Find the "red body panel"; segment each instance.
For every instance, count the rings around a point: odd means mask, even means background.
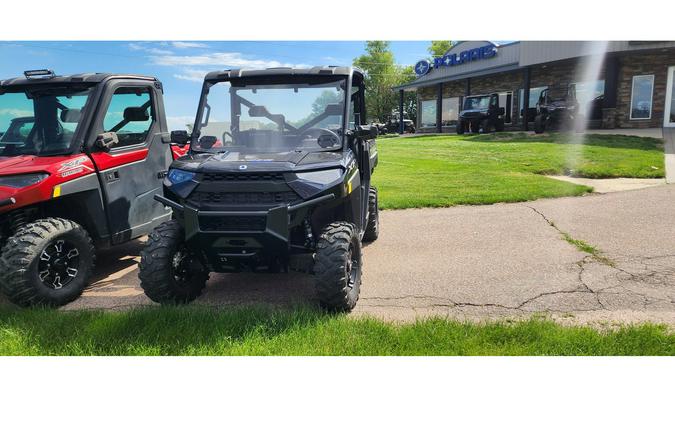
[[[144,149],[114,154],[106,152],[99,152],[92,154],[92,156],[99,170],[102,171],[130,163],[143,160],[148,156],[148,149],[144,147]]]
[[[0,200],[12,197],[17,201],[12,205],[1,207],[0,212],[5,212],[18,208],[52,199],[54,186],[95,172],[95,167],[90,158],[85,153],[75,155],[69,156],[41,157],[26,155],[11,157],[0,157],[0,176],[15,175],[30,173],[48,173],[49,177],[39,183],[23,188],[18,189],[0,185]],[[104,152],[92,153],[92,157],[101,172],[112,168],[131,163],[144,160],[149,153],[148,148],[115,154]],[[189,145],[183,146],[171,145],[172,159],[180,158],[189,151]]]
[[[172,145],[170,146],[172,154],[172,158],[175,160],[186,155],[189,150],[190,146],[189,144],[185,145],[186,146]]]
[[[85,153],[71,156],[47,157],[26,156],[8,157],[0,157],[0,176],[15,175],[30,173],[48,173],[49,177],[39,183],[23,188],[18,189],[6,186],[0,186],[0,199],[15,198],[16,203],[9,206],[2,207],[3,212],[52,199],[54,186],[95,172],[91,159]]]

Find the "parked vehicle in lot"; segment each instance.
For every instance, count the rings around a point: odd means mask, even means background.
[[[200,296],[211,271],[223,273],[245,271],[278,272],[296,270],[314,273],[320,304],[330,310],[349,311],[355,306],[360,292],[362,264],[361,251],[362,243],[376,240],[379,232],[377,189],[371,185],[371,176],[377,164],[376,128],[362,125],[366,120],[363,71],[346,67],[316,67],[311,69],[278,68],[263,70],[235,70],[209,73],[205,79],[192,136],[180,131],[171,132],[172,140],[178,144],[192,143],[189,153],[172,164],[164,184],[164,195],[155,198],[173,209],[176,219],[162,224],[153,231],[141,256],[140,273],[141,285],[148,297],[159,303],[187,303]],[[227,137],[226,145],[216,147],[212,141],[219,136]],[[224,124],[230,128],[224,133],[220,130]],[[258,128],[253,130],[251,122],[257,122]]]
[[[464,99],[463,109],[460,113],[456,127],[457,134],[463,134],[467,131],[474,133],[482,132],[487,133],[493,130],[500,131],[504,131],[504,119],[505,109],[499,106],[499,94],[494,94],[469,96]]]
[[[388,129],[386,124],[377,122],[371,122],[371,126],[376,128],[378,132],[378,135],[384,135],[388,134]]]
[[[537,114],[535,118],[534,127],[535,133],[540,134],[547,130],[570,130],[574,129],[578,119],[579,111],[579,104],[576,97],[576,90],[574,85],[570,85],[564,95],[556,97],[552,96],[550,89],[546,89],[541,92],[539,100],[537,104]]]
[[[400,133],[400,114],[397,112],[392,112],[392,114],[388,116],[386,124],[386,128],[388,133]],[[408,117],[408,113],[404,112],[403,119],[404,126],[403,133],[416,133],[416,128],[413,120]]]
[[[161,82],[152,77],[111,74],[84,74],[56,77],[51,70],[26,71],[24,77],[0,81],[0,147],[0,289],[14,304],[58,306],[70,302],[79,296],[88,283],[94,265],[95,250],[122,243],[146,234],[157,225],[170,219],[172,211],[153,200],[153,195],[161,191],[163,178],[172,158],[163,105]]]

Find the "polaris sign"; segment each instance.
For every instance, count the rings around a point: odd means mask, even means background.
[[[418,76],[422,76],[428,73],[432,67],[435,68],[439,68],[444,66],[449,67],[475,61],[496,57],[497,49],[495,45],[490,44],[480,47],[463,51],[459,54],[455,53],[451,53],[434,59],[433,63],[425,59],[418,61],[414,68],[415,72]]]

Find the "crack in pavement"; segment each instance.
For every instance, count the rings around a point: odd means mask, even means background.
[[[456,308],[470,307],[479,308],[497,308],[522,312],[528,312],[524,307],[542,298],[555,295],[580,293],[592,295],[597,307],[582,310],[609,310],[607,304],[602,301],[602,295],[623,296],[634,295],[640,297],[644,310],[649,305],[656,303],[675,303],[675,299],[654,297],[647,294],[635,291],[626,286],[627,281],[619,279],[619,274],[612,275],[620,281],[613,285],[599,289],[592,289],[584,279],[587,272],[587,265],[596,264],[610,268],[618,273],[627,275],[630,281],[646,283],[654,285],[651,281],[655,275],[668,275],[650,268],[644,261],[665,258],[675,257],[675,254],[671,254],[642,257],[637,257],[637,262],[644,266],[646,274],[637,274],[621,267],[616,263],[601,255],[586,254],[583,258],[573,264],[578,267],[577,279],[578,287],[571,289],[563,289],[543,292],[526,299],[514,306],[488,302],[487,303],[461,302],[445,297],[426,295],[407,295],[387,297],[380,296],[370,297],[362,297],[362,307],[395,307],[408,308],[412,310],[437,307]],[[538,215],[553,229],[561,235],[565,234],[543,212],[530,205],[522,205]],[[418,304],[412,306],[372,302],[397,301],[404,301],[406,300],[416,300],[429,301],[430,303],[422,305]],[[560,309],[547,308],[541,310],[537,309],[531,311],[560,311]],[[611,289],[621,289],[623,292],[610,292]],[[669,284],[665,280],[657,284]],[[665,273],[672,273],[668,269]],[[566,241],[562,237],[560,241]],[[574,309],[578,311],[582,309]]]

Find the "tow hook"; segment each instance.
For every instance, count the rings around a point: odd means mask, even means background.
[[[13,197],[9,197],[11,198],[8,198],[0,200],[0,207],[2,207],[15,204],[16,202],[16,201]]]

